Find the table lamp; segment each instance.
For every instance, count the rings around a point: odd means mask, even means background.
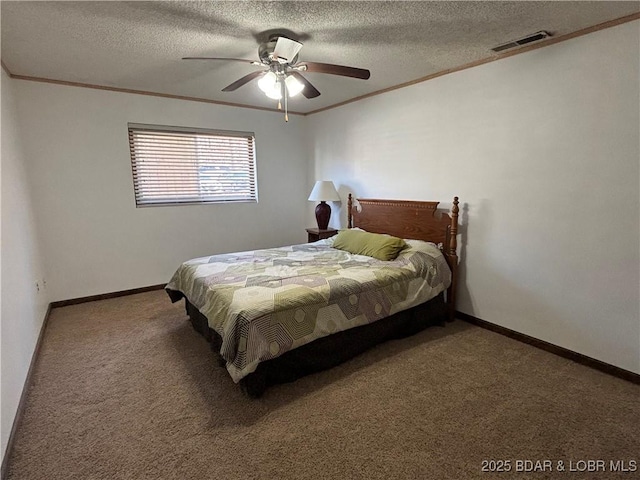
[[[308,199],[310,201],[319,201],[320,203],[316,206],[315,213],[319,230],[325,230],[327,229],[331,213],[331,208],[325,201],[340,201],[339,195],[332,181],[317,181],[314,186],[312,191]]]

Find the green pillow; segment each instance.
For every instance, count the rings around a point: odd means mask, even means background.
[[[347,251],[351,253],[369,256],[381,260],[394,260],[406,245],[403,239],[383,234],[379,234],[356,230],[342,230],[336,236],[332,246],[335,248]]]

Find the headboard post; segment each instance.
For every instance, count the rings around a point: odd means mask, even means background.
[[[456,254],[457,248],[457,241],[458,219],[459,209],[458,204],[459,204],[457,195],[453,200],[453,204],[451,212],[450,243],[448,246],[448,252],[451,254]]]
[[[347,203],[348,209],[348,228],[351,229],[352,227],[352,214],[353,202],[352,195],[350,192],[348,195],[348,205]]]
[[[457,278],[458,263],[457,248],[457,237],[458,225],[459,203],[457,195],[453,200],[453,204],[451,212],[451,222],[449,232],[449,243],[446,247],[445,256],[452,273],[452,281],[447,293],[447,301],[449,309],[449,317],[450,321],[454,320],[456,312],[455,306],[456,300]]]

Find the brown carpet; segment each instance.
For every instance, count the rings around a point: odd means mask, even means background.
[[[407,339],[386,343],[337,368],[269,389],[260,400],[248,399],[215,361],[206,341],[191,329],[181,304],[171,305],[163,290],[53,310],[9,466],[10,479],[349,479],[638,478],[640,472],[621,474],[610,473],[610,460],[640,461],[640,387],[460,321],[427,330]],[[606,460],[606,473],[555,472],[557,460],[565,461]],[[553,472],[517,473],[515,460],[554,460]],[[482,473],[482,460],[511,460],[511,473]]]

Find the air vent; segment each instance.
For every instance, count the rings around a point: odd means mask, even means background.
[[[491,49],[491,50],[495,52],[499,52],[524,45],[551,37],[552,35],[546,31],[540,31],[519,39],[508,42],[500,45]]]

